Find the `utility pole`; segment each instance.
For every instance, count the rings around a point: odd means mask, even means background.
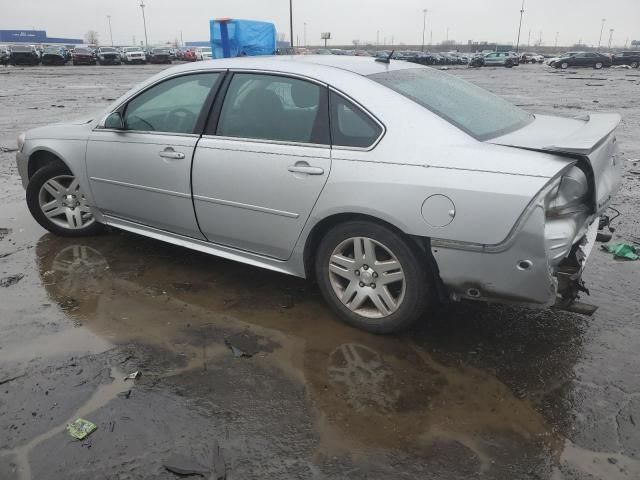
[[[557,48],[558,44],[558,40],[559,32],[556,32],[555,43],[555,48]]]
[[[521,31],[522,22],[524,13],[525,12],[524,7],[524,1],[526,0],[522,0],[522,4],[520,12],[520,17],[516,47],[516,53],[520,52],[519,51],[519,46]]]
[[[180,32],[180,39],[181,47],[184,47],[183,34],[182,29]]]
[[[379,38],[380,32],[381,31],[377,30],[376,37],[376,52],[378,52],[379,48]]]
[[[601,28],[599,40],[597,50],[600,50],[601,43],[603,31],[606,20],[604,17],[601,21]]]
[[[304,47],[307,47],[307,23],[305,22],[303,22],[303,37]]]
[[[140,6],[142,11],[143,22],[145,37],[145,50],[148,50],[148,43],[147,30],[146,23],[145,10],[144,10],[146,6],[143,1],[144,0],[141,0]]]
[[[425,42],[426,23],[426,19],[428,10],[427,9],[423,9],[423,23],[422,40],[422,44],[421,51],[424,52]]]
[[[446,42],[448,45],[449,37],[449,28],[447,25],[446,30]]]
[[[609,31],[610,34],[608,43],[608,47],[609,51],[611,49],[613,33],[614,33],[614,29],[612,27]]]
[[[294,0],[289,0],[290,6],[290,40],[291,48],[295,47],[294,46],[293,27],[293,16],[292,1]]]
[[[538,45],[541,46],[542,46],[542,31],[539,32],[539,36]]]
[[[528,38],[527,47],[529,48],[531,44],[531,29],[529,29]]]
[[[107,15],[108,22],[110,35],[111,44],[112,48],[114,46],[112,30],[111,21],[111,15]]]

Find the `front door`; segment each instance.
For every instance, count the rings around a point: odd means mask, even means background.
[[[209,97],[221,74],[216,72],[209,72],[174,77],[151,87],[135,97],[122,109],[124,128],[118,130],[102,128],[95,129],[90,136],[87,148],[87,169],[92,193],[97,206],[104,214],[184,235],[202,239],[195,217],[191,196],[191,162],[199,136],[196,132],[196,124]]]
[[[327,91],[325,86],[300,79],[278,75],[251,73],[235,73],[232,78],[220,112],[217,128],[211,128],[198,144],[193,164],[193,194],[196,213],[201,229],[208,241],[280,259],[288,259],[315,203],[327,180],[331,165],[329,141]]]

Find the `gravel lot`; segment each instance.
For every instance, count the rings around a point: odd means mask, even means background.
[[[398,337],[373,336],[342,325],[332,317],[313,284],[121,232],[85,239],[59,239],[40,228],[27,211],[12,152],[0,152],[0,479],[118,479],[177,478],[162,466],[172,453],[180,453],[208,467],[222,454],[228,479],[419,479],[640,479],[640,262],[620,262],[601,250],[594,250],[585,278],[592,294],[585,300],[601,307],[591,318],[565,313],[480,304],[450,304],[414,330]],[[640,241],[640,160],[640,81],[640,71],[626,69],[558,71],[539,65],[523,65],[517,68],[451,69],[450,73],[464,77],[534,112],[571,116],[593,111],[615,111],[624,117],[618,136],[625,160],[624,184],[613,205],[623,214],[615,223],[615,240]],[[128,89],[164,67],[68,67],[0,68],[0,146],[11,150],[20,131],[98,111]],[[86,417],[99,428],[84,441],[75,441],[63,430],[69,420]],[[235,357],[228,344],[246,351],[252,357]],[[142,371],[140,379],[123,381],[125,374]]]

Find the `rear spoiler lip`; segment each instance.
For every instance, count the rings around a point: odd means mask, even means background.
[[[513,143],[490,140],[488,142],[498,145],[546,153],[552,153],[574,157],[578,156],[583,157],[588,156],[605,142],[617,127],[621,121],[621,115],[614,113],[590,113],[572,118],[585,122],[583,126],[573,133],[561,139],[555,141],[554,144],[545,146],[541,145],[536,145],[530,141]]]
[[[575,118],[586,122],[585,126],[562,140],[561,144],[541,148],[545,151],[560,152],[581,155],[587,155],[595,150],[606,141],[609,136],[617,127],[621,121],[621,116],[616,113],[602,113],[600,114],[586,114]]]

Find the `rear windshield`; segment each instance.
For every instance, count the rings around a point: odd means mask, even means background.
[[[14,52],[30,52],[32,51],[31,47],[27,46],[12,46],[11,49]]]
[[[497,137],[520,128],[532,121],[533,115],[513,105],[500,97],[457,77],[429,68],[409,68],[411,69],[393,70],[367,76],[371,79],[403,95],[431,111],[477,139],[482,140]]]
[[[87,54],[91,53],[88,49],[82,48],[76,48],[74,51],[74,53]]]
[[[168,49],[154,49],[153,52],[155,54],[166,54],[168,53]]]

